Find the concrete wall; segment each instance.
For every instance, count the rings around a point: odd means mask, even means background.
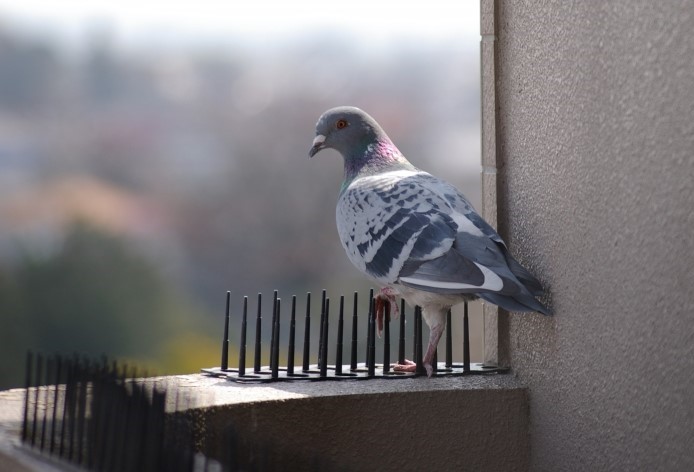
[[[218,379],[193,376],[167,379],[169,387],[185,398],[187,390],[206,400],[193,409],[200,446],[206,455],[222,460],[229,454],[236,455],[240,465],[245,467],[248,456],[253,457],[257,467],[261,457],[269,462],[269,470],[320,470],[377,471],[527,471],[529,462],[528,397],[526,389],[511,375],[377,380],[347,382],[293,382],[263,385],[241,385]],[[241,442],[235,454],[229,450],[228,432],[232,424]],[[277,460],[290,465],[272,469]],[[266,444],[265,452],[256,447]],[[310,465],[317,460],[320,467]]]
[[[483,0],[483,10],[496,7],[496,92],[499,227],[513,251],[548,285],[555,316],[510,314],[507,337],[511,366],[531,391],[531,470],[694,470],[694,28],[694,2],[633,0],[598,2]]]
[[[205,375],[194,374],[141,380],[146,388],[166,388],[169,413],[188,417],[196,447],[210,458],[224,461],[233,457],[239,470],[306,470],[407,472],[412,471],[527,471],[529,462],[528,391],[513,375],[476,375],[460,377],[380,379],[354,381],[292,382],[241,384]],[[0,472],[54,471],[58,465],[19,444],[26,390],[0,391]]]

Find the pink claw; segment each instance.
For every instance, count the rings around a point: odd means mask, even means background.
[[[416,363],[409,360],[405,359],[403,364],[393,364],[392,367],[394,371],[401,372],[406,372],[415,373],[416,371]]]
[[[396,298],[397,293],[391,287],[383,287],[375,297],[375,310],[377,334],[380,338],[382,332],[386,309],[386,302],[390,305],[391,312],[393,315],[393,320],[399,317],[399,310]]]

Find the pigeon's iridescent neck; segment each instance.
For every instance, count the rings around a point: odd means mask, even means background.
[[[389,139],[385,138],[373,142],[356,155],[345,158],[344,169],[345,176],[342,186],[343,191],[355,178],[370,175],[374,175],[383,172],[398,169],[412,169],[414,168],[393,143]]]
[[[365,161],[375,160],[376,161],[389,161],[396,160],[403,157],[402,155],[395,145],[389,140],[380,140],[368,145],[364,154]]]

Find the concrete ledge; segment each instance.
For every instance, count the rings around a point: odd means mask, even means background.
[[[168,378],[168,385],[182,393],[193,388],[200,403],[194,406],[201,448],[209,457],[222,458],[226,453],[225,432],[232,423],[239,436],[270,444],[280,456],[297,465],[317,457],[344,470],[404,471],[409,470],[527,470],[529,461],[528,414],[527,390],[511,375],[495,375],[436,379],[378,380],[343,382],[287,383],[259,386],[241,385],[218,379],[195,376]]]
[[[200,450],[210,457],[222,459],[230,453],[229,433],[232,426],[240,448],[252,448],[254,444],[264,444],[286,463],[301,466],[315,459],[343,470],[405,471],[410,470],[493,470],[526,471],[529,463],[528,392],[512,375],[475,376],[433,379],[303,382],[256,385],[244,385],[196,374],[149,379],[145,380],[167,388],[171,412],[193,419],[193,435]],[[23,390],[0,392],[0,430],[18,432],[21,421]],[[22,454],[21,449],[9,449],[11,455]],[[178,395],[179,405],[173,403]]]

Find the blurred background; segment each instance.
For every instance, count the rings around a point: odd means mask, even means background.
[[[189,372],[218,365],[225,292],[230,290],[233,316],[238,318],[243,296],[279,289],[281,296],[327,288],[333,295],[366,289],[369,285],[347,260],[335,230],[334,207],[342,175],[341,157],[330,150],[308,159],[315,123],[323,111],[336,105],[358,105],[376,118],[412,163],[454,183],[479,207],[479,1],[380,2],[358,1],[332,3],[307,0],[289,2],[155,1],[0,1],[0,389],[22,385],[25,350],[119,357],[162,374]],[[481,360],[478,343],[472,361]]]

